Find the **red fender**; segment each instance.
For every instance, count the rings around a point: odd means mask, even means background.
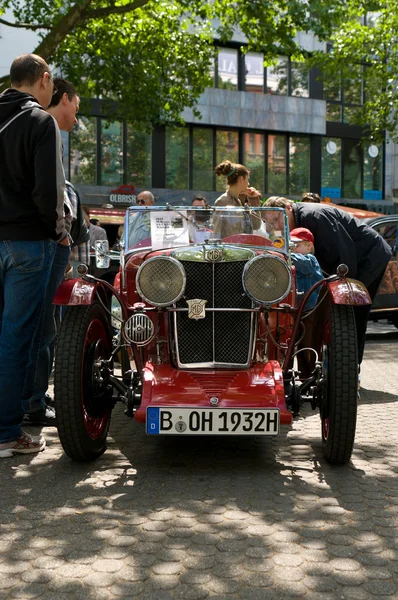
[[[53,300],[53,304],[66,306],[87,305],[92,305],[94,297],[98,284],[84,281],[80,278],[65,280],[57,289],[55,296]]]
[[[360,306],[372,304],[372,302],[367,289],[363,283],[357,280],[348,278],[343,278],[338,280],[327,283],[327,287],[333,304]]]
[[[254,234],[246,234],[240,233],[242,234],[234,234],[223,238],[222,241],[225,243],[238,243],[259,246],[273,246],[272,242],[271,240],[260,235]]]

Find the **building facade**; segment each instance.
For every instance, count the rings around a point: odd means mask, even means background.
[[[185,126],[174,127],[170,126],[156,127],[149,134],[136,131],[128,123],[109,121],[99,100],[92,100],[90,110],[79,116],[79,121],[72,134],[64,136],[64,164],[67,177],[76,185],[84,203],[91,205],[127,205],[134,202],[135,194],[144,189],[151,189],[159,203],[188,204],[197,193],[213,202],[224,188],[225,183],[214,177],[214,166],[225,159],[245,164],[251,171],[251,184],[263,192],[264,197],[276,194],[298,199],[304,191],[316,192],[336,203],[342,203],[387,213],[396,212],[394,198],[398,198],[398,177],[395,173],[398,162],[398,150],[392,142],[377,145],[363,142],[361,127],[350,125],[350,116],[363,102],[363,85],[361,69],[353,70],[352,80],[341,83],[323,81],[318,69],[308,70],[304,65],[279,56],[277,65],[265,68],[261,54],[244,53],[244,40],[237,36],[229,45],[218,48],[218,56],[212,68],[213,86],[205,90],[197,104],[202,118],[196,117],[191,109],[184,110]],[[313,36],[301,35],[298,41],[308,52],[317,48]],[[26,46],[9,57],[9,64],[16,54],[26,50]],[[0,56],[3,45],[6,40],[0,39]]]

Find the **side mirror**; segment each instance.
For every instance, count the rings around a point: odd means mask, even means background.
[[[110,267],[110,263],[109,246],[109,242],[106,240],[99,240],[95,242],[95,253],[96,267],[105,269]]]

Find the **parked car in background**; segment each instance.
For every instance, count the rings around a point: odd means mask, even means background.
[[[398,268],[397,245],[398,215],[384,215],[369,219],[366,219],[367,224],[380,234],[390,246],[393,252],[392,257],[387,267],[384,277],[374,301],[370,315],[370,319],[374,320],[385,319],[389,319],[398,329]]]

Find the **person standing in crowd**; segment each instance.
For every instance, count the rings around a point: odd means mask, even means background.
[[[38,336],[37,351],[32,355],[32,359],[25,385],[23,402],[25,408],[24,425],[42,425],[47,426],[56,425],[55,410],[51,407],[52,399],[48,396],[47,391],[54,358],[54,347],[57,330],[56,307],[52,302],[57,288],[63,281],[69,261],[69,253],[65,251],[65,247],[58,245],[55,254],[40,323],[35,335]],[[48,111],[56,120],[60,130],[70,132],[77,121],[76,117],[79,107],[79,98],[73,85],[64,79],[54,78],[55,92],[52,97]],[[66,226],[72,237],[77,235],[79,228],[76,227],[78,208],[73,186],[67,182],[64,208],[66,216]],[[88,231],[84,220],[83,224],[84,230],[88,240]]]
[[[322,269],[329,275],[336,273],[337,266],[343,263],[348,266],[348,276],[357,279],[365,284],[373,301],[392,253],[390,247],[376,231],[341,209],[321,204],[295,203],[283,197],[269,197],[264,206],[285,208],[290,230],[300,227],[308,228],[314,236],[315,255],[319,262]],[[354,307],[356,322],[359,364],[362,362],[367,324],[371,305]],[[279,213],[270,216],[270,225],[283,230],[283,215]]]
[[[90,244],[90,249],[94,249],[96,241],[107,240],[106,230],[101,227],[92,224],[90,220],[90,209],[86,206],[81,206],[84,213],[87,226],[89,230]]]
[[[0,95],[0,366],[0,458],[7,458],[16,453],[34,453],[45,449],[45,439],[41,436],[33,437],[24,432],[21,427],[24,414],[23,401],[23,389],[34,344],[35,333],[46,297],[53,259],[59,244],[64,248],[65,254],[69,255],[69,240],[64,221],[64,206],[65,183],[61,151],[61,138],[58,126],[53,116],[46,112],[54,92],[53,78],[49,67],[42,57],[32,54],[18,56],[12,63],[10,73],[11,87]]]
[[[320,203],[321,201],[319,194],[311,192],[304,192],[301,197],[301,202]]]
[[[136,213],[131,215],[131,222],[129,223],[128,238],[128,243],[130,248],[134,247],[137,244],[145,239],[150,238],[151,233],[150,220],[150,213],[146,211],[143,213]],[[136,201],[137,206],[154,206],[154,198],[153,193],[147,190],[145,191],[141,191],[138,195]]]
[[[211,210],[205,210],[201,211],[190,211],[191,213],[189,220],[189,238],[192,242],[199,243],[204,243],[205,240],[210,238],[212,234],[212,230],[210,226]],[[205,209],[209,209],[209,206],[206,200],[203,196],[196,196],[192,199],[191,206]]]
[[[250,186],[249,180],[250,172],[246,167],[240,164],[231,163],[228,159],[217,165],[214,171],[218,177],[222,176],[226,177],[227,185],[225,193],[218,197],[215,203],[216,207],[230,206],[235,207],[257,207],[261,205],[261,192]],[[214,229],[216,234],[222,238],[235,234],[244,233],[249,233],[260,228],[261,224],[261,218],[251,211],[243,216],[227,212],[224,214],[219,213],[215,215],[214,222]]]

